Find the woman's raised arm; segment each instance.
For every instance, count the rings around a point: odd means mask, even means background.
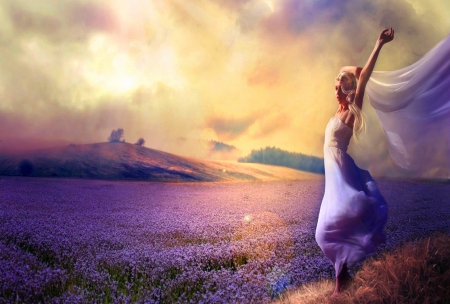
[[[393,40],[394,38],[394,31],[391,27],[390,29],[384,29],[381,33],[370,56],[365,65],[360,72],[358,85],[356,91],[355,102],[358,107],[362,108],[363,99],[366,85],[372,73],[380,51],[383,45]]]

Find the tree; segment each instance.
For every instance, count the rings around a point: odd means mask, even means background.
[[[252,150],[249,156],[238,158],[238,162],[249,162],[256,163],[269,164],[288,167],[301,170],[318,173],[324,174],[324,160],[318,157],[306,155],[305,154],[286,151],[275,147],[266,147],[265,149],[261,148],[258,150]]]
[[[135,144],[139,146],[144,146],[145,142],[146,141],[142,138],[139,138],[137,142]]]
[[[120,142],[121,140],[124,135],[124,130],[121,128],[120,128],[116,130],[112,130],[110,137],[109,136],[108,141],[113,142]]]
[[[21,161],[19,165],[19,169],[20,173],[24,176],[28,176],[32,173],[33,169],[33,165],[30,160],[25,159]]]

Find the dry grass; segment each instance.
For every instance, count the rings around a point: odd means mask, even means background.
[[[334,281],[329,280],[306,285],[298,289],[286,293],[277,303],[281,304],[290,303],[387,303],[450,303],[450,235],[440,234],[435,236],[406,244],[392,252],[383,254],[380,258],[367,260],[354,277],[348,289],[342,293],[340,297],[335,299],[329,299],[334,287]]]

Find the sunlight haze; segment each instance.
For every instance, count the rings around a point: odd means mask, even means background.
[[[203,0],[61,1],[43,0],[38,2],[5,0],[0,3],[0,127],[1,149],[9,150],[17,143],[29,140],[37,146],[39,142],[87,143],[105,142],[113,129],[124,128],[126,141],[133,143],[143,137],[147,147],[191,157],[202,157],[205,147],[196,143],[197,139],[212,139],[236,146],[245,156],[253,149],[269,146],[322,157],[325,126],[338,107],[334,94],[334,79],[343,65],[364,65],[381,30],[393,26],[396,39],[381,50],[376,70],[394,70],[412,64],[450,33],[450,2],[438,0],[424,2],[419,0],[343,1],[319,0]],[[357,146],[353,140],[350,153],[358,164],[376,175],[402,175],[390,158],[383,131],[367,98],[363,109],[368,117],[368,131]]]

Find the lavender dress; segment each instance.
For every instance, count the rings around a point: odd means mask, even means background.
[[[344,264],[349,267],[362,260],[369,254],[373,252],[380,243],[384,242],[385,238],[382,230],[387,220],[387,204],[379,192],[376,185],[368,171],[358,168],[352,158],[346,151],[353,131],[338,118],[333,116],[326,127],[324,149],[325,177],[325,191],[320,210],[316,231],[316,240],[320,247],[335,267],[336,275],[340,273]]]

